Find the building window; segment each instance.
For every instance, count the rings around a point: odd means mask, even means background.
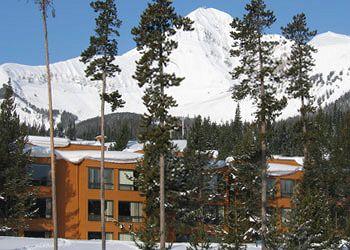
[[[24,237],[37,238],[51,238],[51,232],[49,231],[24,231]]]
[[[282,225],[286,226],[286,224],[287,226],[290,220],[290,217],[291,209],[287,208],[282,208],[281,211],[281,219]]]
[[[118,208],[119,214],[118,216],[119,222],[142,222],[142,203],[136,202],[119,202],[119,204]]]
[[[47,218],[47,219],[51,218],[52,214],[52,202],[51,198],[37,198],[35,202],[32,209],[33,213],[31,217],[36,218]]]
[[[47,164],[32,164],[28,165],[28,170],[31,177],[31,181],[34,186],[50,186],[51,184],[51,166]]]
[[[130,191],[136,190],[133,179],[134,177],[134,171],[130,170],[119,170],[119,190],[121,190],[125,191],[132,190]]]
[[[100,200],[88,200],[88,220],[91,221],[99,221],[101,218],[101,205]],[[105,210],[106,220],[109,221],[113,220],[113,201],[105,201]]]
[[[88,169],[89,175],[88,185],[89,189],[99,189],[100,187],[100,169],[98,168],[90,168]],[[113,169],[104,168],[104,176],[105,188],[111,190],[113,190],[114,186],[114,173]]]
[[[102,239],[102,235],[101,232],[88,232],[88,240]],[[111,232],[106,232],[106,240],[113,240],[113,233]]]
[[[270,178],[268,178],[267,181],[267,194],[269,198],[273,199],[275,197],[276,191],[276,179]]]
[[[133,241],[133,239],[134,239],[132,234],[126,233],[119,233],[118,236],[118,240],[123,241]]]
[[[292,197],[293,193],[294,185],[294,181],[292,180],[287,180],[281,179],[280,183],[281,185],[281,196],[284,197]]]

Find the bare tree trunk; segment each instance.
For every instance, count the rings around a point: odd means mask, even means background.
[[[105,141],[104,122],[105,104],[104,97],[106,86],[106,75],[107,74],[103,73],[102,86],[101,107],[101,118],[100,122],[101,138],[101,164],[100,169],[101,167],[100,176],[100,191],[101,213],[101,232],[102,246],[102,250],[106,250],[106,244],[105,223],[105,194],[104,173],[104,161],[105,151],[104,147]]]
[[[266,250],[267,248],[266,244],[267,230],[267,218],[266,214],[267,204],[267,161],[266,157],[267,153],[266,134],[266,118],[264,114],[260,119],[260,126],[259,130],[260,134],[261,158],[261,211],[261,228],[262,240],[262,250]],[[265,96],[265,92],[264,77],[262,74],[263,68],[263,63],[261,47],[261,42],[259,38],[259,52],[260,74],[260,97],[262,102]]]
[[[266,250],[267,249],[266,245],[267,229],[267,218],[266,214],[267,202],[267,168],[266,153],[267,149],[266,144],[266,120],[262,121],[260,126],[261,146],[261,185],[262,183],[261,192],[261,204],[262,202],[261,211],[261,218],[262,226],[261,224],[262,240],[262,250]]]
[[[166,240],[165,233],[165,187],[164,183],[165,177],[165,163],[164,156],[162,153],[160,156],[160,163],[159,161],[160,169],[160,248],[161,250],[165,250],[165,244]]]
[[[307,160],[308,154],[308,140],[307,133],[306,120],[306,116],[305,103],[303,95],[301,98],[301,114],[302,126],[304,142],[303,143],[303,148],[304,162],[308,161]]]
[[[46,21],[47,14],[46,12],[47,4],[46,0],[42,0],[42,18],[43,22],[44,40],[45,48],[46,68],[47,72],[48,92],[48,105],[49,113],[50,135],[50,148],[51,166],[52,198],[52,215],[54,231],[53,233],[54,243],[54,250],[58,250],[58,232],[57,215],[56,182],[55,154],[54,141],[54,126],[53,122],[52,101],[52,92],[51,81],[50,64],[49,53],[48,40],[47,19]]]
[[[166,228],[165,223],[165,163],[164,154],[162,153],[161,152],[159,160],[160,174],[160,250],[165,250],[166,238],[165,232]],[[163,78],[163,65],[159,62],[160,73],[160,77]],[[163,51],[162,44],[160,47],[159,58],[163,58]],[[160,121],[160,125],[162,130],[163,130],[165,123],[163,119],[161,117]],[[164,95],[164,87],[162,84],[160,89],[161,95]]]

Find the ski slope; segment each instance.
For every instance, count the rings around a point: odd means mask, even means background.
[[[186,77],[181,86],[172,88],[168,91],[178,101],[178,106],[171,111],[174,115],[192,117],[196,115],[208,116],[215,121],[226,121],[233,118],[237,103],[232,100],[230,89],[238,82],[232,80],[229,73],[239,63],[237,58],[230,58],[229,53],[232,42],[230,35],[232,17],[227,13],[211,8],[199,8],[188,15],[194,22],[194,31],[188,32],[179,31],[174,38],[179,43],[179,47],[172,53],[171,58],[167,71],[174,72],[180,77]],[[350,36],[327,32],[315,37],[311,42],[317,50],[314,56],[316,65],[312,73],[315,83],[312,92],[315,96],[316,102],[323,106],[336,100],[350,90]],[[53,105],[55,110],[70,112],[78,116],[79,120],[83,120],[97,116],[99,112],[99,98],[100,84],[87,79],[84,73],[85,65],[80,62],[78,57],[69,60],[52,64],[53,94]],[[29,66],[10,63],[0,65],[0,83],[6,83],[10,77],[16,95],[17,111],[23,121],[40,123],[46,121],[43,111],[47,106],[47,94],[45,70],[44,66]],[[135,70],[135,61],[141,57],[135,48],[117,57],[115,63],[119,65],[122,70],[121,74],[108,80],[108,91],[118,89],[126,102],[126,106],[118,111],[127,112],[143,113],[145,108],[142,102],[143,89],[139,88],[136,81],[132,77]],[[275,55],[285,60],[290,52],[291,43],[279,35],[272,35],[264,37],[268,39],[284,41],[275,51]],[[246,99],[241,102],[243,120],[252,120],[255,108],[250,100]],[[290,100],[281,117],[284,118],[296,115],[298,111],[299,100]],[[277,86],[280,97],[284,93],[287,83],[283,82]],[[107,113],[112,112],[108,106]]]

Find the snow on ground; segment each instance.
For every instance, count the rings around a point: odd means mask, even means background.
[[[42,250],[53,249],[53,240],[51,239],[32,238],[12,237],[6,237],[0,236],[0,250]],[[59,249],[66,250],[92,250],[99,249],[102,243],[98,240],[89,240],[91,241],[84,240],[73,240],[59,239]],[[134,250],[138,249],[133,242],[121,241],[107,241],[107,249],[130,250]],[[177,250],[186,250],[188,244],[184,243],[177,243],[173,245],[172,249]],[[256,247],[252,244],[248,246],[247,250],[257,250],[262,248]],[[217,249],[217,246],[213,246],[213,250]]]

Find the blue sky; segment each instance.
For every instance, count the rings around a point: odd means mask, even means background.
[[[1,0],[0,17],[0,64],[7,62],[35,65],[44,64],[42,31],[40,14],[32,0]],[[56,12],[56,18],[49,18],[49,34],[51,62],[57,62],[79,56],[82,50],[86,48],[94,27],[94,14],[89,6],[90,0],[54,0]],[[268,5],[275,13],[278,19],[271,32],[279,34],[281,26],[287,24],[294,14],[305,11],[308,17],[310,28],[317,29],[320,33],[328,31],[350,35],[350,0],[265,0]],[[123,24],[119,41],[119,47],[120,53],[124,53],[135,46],[130,33],[131,28],[137,24],[140,15],[147,4],[148,0],[116,0]],[[234,16],[241,16],[244,10],[244,5],[249,1],[245,0],[174,0],[174,5],[180,14],[185,15],[199,7],[212,7],[226,12]]]

